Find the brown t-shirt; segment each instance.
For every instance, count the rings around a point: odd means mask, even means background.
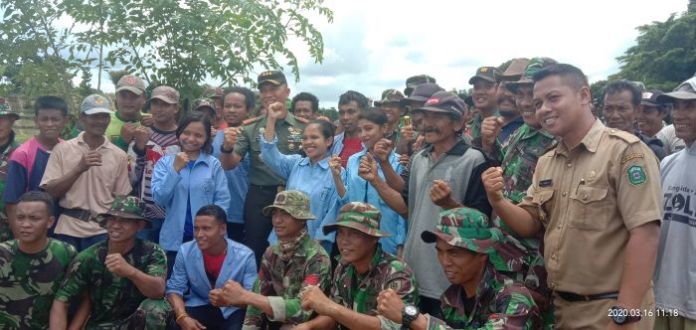
[[[66,209],[72,209],[77,208],[90,211],[94,215],[108,211],[116,195],[128,195],[131,190],[128,174],[128,163],[126,153],[108,140],[106,138],[104,143],[96,149],[102,154],[102,165],[91,167],[79,176],[72,186],[59,201],[60,206]],[[83,155],[91,149],[83,139],[83,132],[75,138],[55,146],[48,161],[45,172],[40,185],[43,189],[49,183],[60,178],[78,165]],[[55,229],[55,233],[78,237],[89,237],[107,232],[95,222],[81,220],[65,215],[60,215]]]
[[[539,159],[533,179],[525,198],[519,205],[541,221],[546,229],[544,238],[545,246],[544,256],[548,275],[548,284],[551,289],[586,295],[619,291],[624,262],[625,247],[628,241],[630,230],[646,223],[660,220],[662,211],[659,163],[652,151],[636,137],[630,133],[608,128],[597,120],[578,146],[570,150],[562,143]]]

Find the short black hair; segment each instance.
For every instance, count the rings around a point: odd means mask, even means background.
[[[37,98],[34,104],[35,116],[38,116],[39,110],[54,109],[59,110],[64,117],[68,115],[68,107],[64,99],[56,96],[42,96]]]
[[[45,192],[41,191],[28,191],[19,197],[18,203],[27,202],[40,202],[45,204],[48,216],[54,216],[54,200],[52,196]]]
[[[232,87],[225,89],[223,96],[223,107],[224,105],[224,100],[227,95],[232,93],[236,93],[244,95],[245,99],[245,106],[247,107],[247,111],[250,112],[254,111],[256,98],[254,93],[251,89],[244,87]]]
[[[200,208],[196,213],[196,217],[201,216],[211,216],[220,223],[227,224],[227,215],[225,211],[220,207],[214,204],[209,204],[211,205],[206,205]]]
[[[206,140],[202,148],[202,151],[208,154],[212,154],[212,142],[213,138],[211,135],[211,123],[210,118],[206,115],[200,112],[193,111],[186,114],[181,120],[176,130],[176,136],[178,140],[181,135],[188,125],[192,123],[199,122],[203,124],[206,134]]]
[[[584,87],[590,87],[586,75],[578,68],[569,64],[560,63],[548,66],[535,73],[532,78],[535,83],[540,81],[550,76],[559,76],[563,78],[565,82],[572,86],[575,90],[579,90]]]
[[[629,91],[631,94],[631,102],[634,107],[638,107],[641,103],[642,93],[640,88],[636,84],[631,82],[627,80],[622,79],[609,82],[604,89],[604,98],[607,95],[611,95],[623,92],[624,91]]]
[[[368,106],[368,100],[366,96],[356,91],[350,90],[340,95],[338,104],[339,106],[347,104],[351,102],[351,101],[355,101],[360,110],[364,111]]]
[[[362,113],[358,116],[358,120],[366,120],[376,124],[380,126],[384,125],[387,123],[388,119],[384,112],[380,109],[372,109],[370,110]]]
[[[319,102],[318,98],[314,95],[310,93],[306,92],[302,92],[293,97],[293,98],[291,102],[291,109],[294,114],[295,108],[295,106],[298,101],[307,101],[311,102],[312,106],[312,112],[314,113],[318,113],[319,111]]]

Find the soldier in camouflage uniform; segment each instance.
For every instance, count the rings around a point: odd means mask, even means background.
[[[16,239],[0,243],[0,329],[46,329],[49,325],[49,311],[55,293],[70,262],[78,252],[74,247],[66,243],[47,237],[48,230],[54,221],[52,197],[44,192],[33,191],[24,194],[18,201],[13,227]]]
[[[51,329],[66,329],[68,301],[85,293],[91,304],[90,316],[85,329],[163,329],[168,315],[171,309],[163,298],[165,290],[166,258],[164,251],[156,244],[136,238],[136,232],[146,226],[146,220],[143,215],[144,204],[137,198],[132,196],[123,197],[117,196],[108,212],[99,216],[99,223],[108,231],[108,240],[92,246],[78,254],[69,267],[68,272],[60,288],[56,294],[51,311]]]
[[[7,103],[5,99],[0,98],[0,196],[4,192],[8,171],[10,157],[12,153],[18,146],[12,126],[16,120],[20,118],[19,114]],[[12,233],[8,224],[8,219],[6,215],[4,201],[0,198],[0,242],[8,240],[12,238]]]
[[[479,139],[481,135],[481,126],[484,119],[488,117],[498,115],[497,106],[497,77],[501,74],[497,67],[484,66],[478,68],[475,75],[470,78],[469,82],[473,87],[472,98],[476,112],[475,116],[466,125],[465,135],[470,138],[471,142]]]
[[[379,312],[393,321],[402,324],[403,328],[436,330],[456,329],[539,329],[538,309],[528,289],[520,283],[498,272],[492,260],[501,260],[499,246],[505,243],[505,237],[499,229],[490,227],[487,216],[474,209],[463,207],[440,212],[440,220],[433,231],[425,231],[420,235],[425,243],[436,243],[438,258],[451,284],[441,297],[442,307],[442,319],[426,314],[420,314],[415,306],[403,301],[389,289],[379,294]]]
[[[306,221],[317,218],[310,212],[309,197],[301,191],[291,190],[278,193],[273,204],[263,209],[264,214],[272,215],[272,221],[279,238],[278,242],[267,249],[263,256],[257,280],[254,285],[253,292],[246,291],[236,283],[227,283],[223,290],[222,299],[223,305],[248,305],[243,329],[272,329],[281,326],[295,325],[308,321],[312,313],[301,309],[299,295],[302,290],[311,285],[317,286],[322,290],[328,289],[331,267],[329,256],[318,241],[312,240],[307,233]]]
[[[319,287],[313,286],[304,291],[302,295],[302,308],[316,312],[319,316],[309,322],[314,327],[332,327],[339,323],[339,329],[398,329],[399,325],[377,314],[377,297],[380,291],[391,289],[408,304],[418,304],[418,298],[416,281],[411,269],[406,263],[387,253],[383,252],[378,243],[379,238],[389,235],[379,231],[380,211],[372,205],[359,202],[345,204],[341,209],[336,224],[324,226],[324,232],[337,231],[337,245],[341,255],[339,263],[334,272],[329,299]]]

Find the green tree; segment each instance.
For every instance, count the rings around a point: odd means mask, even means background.
[[[621,69],[617,74],[610,76],[610,79],[625,79],[642,82],[649,88],[656,88],[667,91],[672,89],[684,80],[694,75],[696,71],[696,16],[696,1],[690,0],[687,11],[680,15],[673,14],[665,22],[656,22],[638,27],[640,34],[637,39],[637,44],[626,51],[624,55],[617,58],[621,65]]]

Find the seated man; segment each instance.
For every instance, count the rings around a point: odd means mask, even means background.
[[[167,298],[175,314],[175,322],[183,329],[241,329],[245,314],[244,310],[236,307],[216,307],[212,304],[225,282],[231,280],[241,282],[247,289],[251,288],[257,276],[255,258],[253,252],[245,246],[227,238],[227,216],[224,210],[216,205],[208,205],[200,208],[196,214],[193,227],[195,241],[184,243],[179,249],[171,276],[167,282]]]
[[[393,321],[402,324],[402,329],[540,329],[539,311],[528,289],[521,284],[497,272],[490,259],[501,260],[497,250],[503,242],[503,236],[499,229],[490,227],[487,217],[482,213],[471,208],[460,207],[441,212],[439,222],[433,231],[424,231],[420,236],[425,243],[436,243],[438,259],[451,285],[442,295],[442,320],[427,314],[420,314],[415,306],[402,300],[397,293],[390,289],[381,292],[378,298],[380,314]]]
[[[318,286],[311,286],[302,292],[302,307],[306,310],[314,310],[319,316],[302,325],[306,328],[315,328],[319,329],[332,328],[339,324],[339,329],[398,329],[399,325],[377,314],[377,294],[385,289],[393,289],[395,293],[409,305],[417,304],[418,297],[415,277],[410,267],[404,262],[389,254],[383,252],[378,242],[380,238],[387,235],[379,230],[380,213],[378,209],[369,204],[358,202],[351,202],[341,208],[336,224],[324,226],[324,232],[337,231],[336,241],[341,256],[331,281],[330,300]]]
[[[50,305],[70,262],[77,253],[74,247],[66,243],[47,237],[48,230],[55,221],[53,213],[54,205],[52,197],[44,192],[33,191],[22,194],[15,206],[16,216],[11,219],[9,224],[16,239],[0,243],[0,329],[48,329]]]
[[[86,329],[126,328],[149,329],[163,328],[170,309],[163,297],[165,291],[166,259],[164,251],[156,244],[135,238],[137,231],[145,227],[146,223],[143,213],[144,206],[138,198],[131,196],[123,197],[117,196],[109,211],[98,216],[98,221],[106,230],[108,234],[107,240],[96,244],[79,253],[72,262],[61,286],[55,295],[50,315],[51,329],[67,329],[67,319],[68,301],[80,295],[89,300],[91,315],[86,325]],[[81,328],[81,319],[72,320],[71,328]]]
[[[329,256],[318,241],[311,239],[307,232],[306,221],[316,217],[310,212],[309,198],[304,192],[291,190],[278,193],[273,204],[264,208],[263,212],[268,215],[272,212],[272,222],[279,241],[267,249],[262,258],[259,275],[252,292],[246,290],[234,281],[229,281],[225,286],[219,300],[219,305],[248,305],[246,317],[244,321],[244,329],[267,329],[282,325],[292,326],[309,320],[311,313],[300,309],[300,292],[309,285],[315,285],[323,289],[327,289],[330,279],[331,266]]]

